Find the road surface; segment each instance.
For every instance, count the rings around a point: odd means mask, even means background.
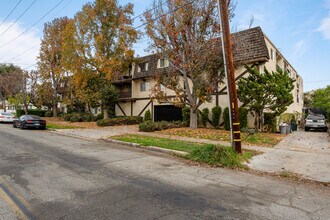
[[[89,141],[59,135],[48,131],[14,129],[9,124],[0,124],[0,219],[182,219],[321,219],[328,220],[330,216],[330,196],[329,187],[316,186],[293,183],[268,177],[256,176],[248,173],[227,169],[192,166],[180,159],[171,156],[129,148],[125,146],[99,142]]]

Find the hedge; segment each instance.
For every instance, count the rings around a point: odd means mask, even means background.
[[[32,109],[28,109],[28,110],[27,114],[30,115],[36,115],[40,117],[45,117],[45,113],[47,112],[46,110]],[[16,110],[16,116],[19,117],[23,115],[25,115],[25,111],[21,109],[17,109],[19,110]]]
[[[140,124],[139,125],[139,131],[147,132],[151,132],[164,130],[172,128],[179,128],[184,126],[184,123],[180,121],[175,121],[171,122],[165,121],[156,122],[150,121],[146,121]]]
[[[222,111],[221,107],[220,106],[216,106],[212,108],[212,126],[216,128],[217,127],[219,126],[220,119]]]
[[[247,120],[248,110],[246,108],[242,107],[239,108],[239,112],[240,128],[241,130],[247,128],[248,118]]]
[[[189,127],[190,123],[190,109],[187,105],[186,107],[183,107],[182,110],[182,120],[183,124],[185,127]]]
[[[229,109],[227,106],[225,109],[224,107],[223,116],[224,126],[225,130],[230,130],[230,124],[229,113]]]
[[[138,124],[142,122],[143,122],[143,117],[137,116],[124,116],[122,117],[112,118],[106,119],[102,119],[97,121],[97,125],[100,126],[107,126],[124,125],[129,125]]]
[[[206,127],[207,125],[208,120],[209,110],[208,108],[204,108],[201,113],[202,121],[203,126]]]

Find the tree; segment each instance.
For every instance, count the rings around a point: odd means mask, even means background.
[[[182,106],[186,105],[190,107],[190,128],[197,128],[197,118],[198,108],[205,102],[210,102],[217,86],[222,80],[224,74],[220,74],[223,67],[223,63],[219,38],[219,19],[217,9],[217,1],[201,0],[197,1],[183,0],[169,0],[166,4],[160,3],[154,3],[153,8],[145,13],[144,20],[147,24],[146,29],[147,34],[151,39],[150,50],[158,54],[160,58],[165,58],[169,60],[169,68],[164,69],[162,74],[158,75],[157,80],[158,84],[154,87],[153,92],[154,97],[158,100],[172,103],[176,105]],[[160,89],[161,84],[175,92],[175,98],[169,97]]]
[[[51,83],[52,97],[52,102],[53,116],[55,117],[57,116],[58,94],[60,86],[60,82],[67,73],[63,67],[63,54],[62,56],[63,48],[63,33],[69,21],[68,17],[64,17],[60,18],[55,18],[53,21],[45,23],[44,27],[43,38],[41,42],[41,46],[40,51],[39,60],[38,64],[40,73],[43,80]]]
[[[255,130],[259,129],[262,115],[264,111],[270,111],[276,115],[279,115],[285,111],[289,105],[293,103],[293,97],[291,93],[294,87],[293,83],[295,80],[291,79],[286,71],[283,72],[279,67],[276,72],[269,72],[265,67],[264,73],[260,73],[256,67],[252,68],[245,64],[245,67],[250,75],[245,78],[241,78],[238,82],[238,98],[248,110],[252,114],[255,116]]]
[[[20,67],[15,66],[11,64],[9,65],[5,64],[1,64],[0,67],[0,100],[2,101],[2,105],[4,109],[5,112],[6,110],[6,103],[5,105],[6,99],[7,101],[9,97],[14,96],[20,91],[20,84],[16,82],[20,82],[22,77],[22,71]]]
[[[311,107],[318,108],[319,108],[327,112],[329,119],[330,113],[330,88],[329,84],[326,88],[318,89],[313,92],[311,96]]]
[[[100,93],[100,89],[109,84],[114,76],[122,73],[129,68],[129,65],[133,59],[134,52],[131,45],[136,42],[137,36],[137,32],[132,26],[133,4],[128,4],[124,6],[119,6],[117,0],[96,0],[92,3],[88,3],[83,6],[82,10],[75,15],[74,19],[70,24],[66,30],[65,37],[65,46],[66,68],[73,73],[75,85],[83,85],[81,92],[89,92]],[[108,114],[107,108],[104,102],[101,103],[104,111],[104,117],[107,118]],[[104,97],[100,97],[101,101],[105,101]],[[91,86],[90,82],[97,83]]]

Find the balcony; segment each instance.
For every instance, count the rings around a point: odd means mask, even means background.
[[[132,92],[130,91],[126,91],[128,92],[120,92],[118,98],[119,99],[130,99],[132,96]]]

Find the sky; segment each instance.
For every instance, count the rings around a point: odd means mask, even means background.
[[[231,23],[232,30],[238,31],[243,30],[249,27],[249,22],[253,16],[253,22],[252,27],[260,26],[264,32],[277,47],[289,62],[303,78],[304,82],[304,91],[309,91],[330,85],[330,41],[330,0],[237,0],[237,7],[235,12],[235,16]],[[0,5],[0,63],[12,63],[26,69],[30,70],[36,67],[37,58],[39,51],[39,47],[43,32],[44,23],[51,21],[55,18],[65,16],[72,18],[89,0],[1,0]],[[121,5],[129,3],[134,4],[134,10],[135,16],[142,14],[146,9],[151,7],[152,0],[117,0]],[[142,56],[147,54],[146,50],[148,42],[148,37],[143,37],[134,47],[137,55]],[[135,19],[134,27],[141,25],[140,19]]]

